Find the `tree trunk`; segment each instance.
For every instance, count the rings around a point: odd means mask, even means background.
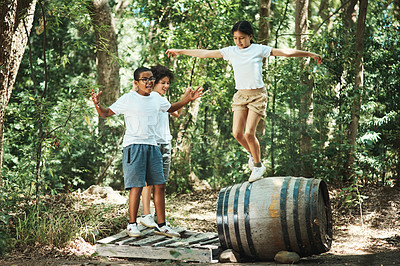
[[[269,21],[271,12],[270,8],[271,6],[271,0],[259,0],[259,12],[260,16],[259,25],[259,36],[258,43],[266,45],[269,43],[270,27]]]
[[[330,12],[329,0],[321,0],[319,7],[318,14],[322,19],[324,21],[328,20],[328,24],[327,28],[330,29],[332,28],[332,19],[330,19],[331,11]],[[316,28],[313,29],[316,30]]]
[[[118,49],[117,36],[115,30],[114,21],[112,11],[107,0],[93,0],[89,6],[90,14],[93,22],[96,39],[96,57],[97,79],[97,84],[102,92],[101,103],[106,106],[109,106],[117,100],[120,96],[120,86],[119,71],[120,67],[118,61]],[[99,119],[99,128],[101,136],[101,142],[106,149],[105,161],[109,161],[100,166],[99,176],[97,178],[96,183],[99,184],[105,177],[108,169],[114,159],[113,153],[115,152],[115,148],[119,148],[120,142],[114,137],[121,134],[121,128],[113,128],[107,125],[105,119]]]
[[[349,29],[355,22],[353,19],[355,18],[354,14],[356,3],[357,5],[358,0],[352,0],[346,1],[348,0],[342,0],[342,2],[347,2],[343,4],[345,7],[345,18],[343,22],[344,26],[345,29]]]
[[[400,21],[400,0],[394,0],[394,13],[397,20],[398,21]]]
[[[348,127],[348,133],[347,135],[350,148],[347,152],[346,157],[346,173],[345,180],[350,181],[354,178],[353,171],[354,173],[355,150],[356,140],[359,124],[361,104],[362,93],[363,89],[363,60],[364,38],[365,27],[367,10],[368,4],[368,0],[359,0],[359,13],[357,23],[356,39],[355,50],[355,60],[354,64],[355,68],[355,79],[354,83],[355,95],[352,104],[351,117],[351,121]]]
[[[271,4],[271,0],[259,0],[259,12],[260,16],[259,25],[259,32],[258,36],[259,40],[258,42],[264,45],[268,45],[269,41],[270,31],[270,26],[269,22],[271,10],[270,11]],[[256,132],[262,135],[265,135],[265,130],[266,126],[265,117],[260,120],[256,130]],[[266,150],[266,143],[261,141],[260,142],[260,146],[261,158],[263,154],[264,153],[262,152]],[[265,65],[265,61],[266,63],[265,57],[263,61]]]
[[[108,3],[108,0],[93,0],[92,5],[90,8],[92,20],[93,21],[96,39],[96,52],[97,82],[103,92],[101,100],[104,105],[108,106],[115,102],[120,97],[120,88],[119,71],[117,38],[111,9]]]
[[[4,1],[0,2],[0,69],[0,80],[1,84],[0,91],[0,174],[3,161],[3,141],[5,110],[8,104],[13,88],[18,71],[25,49],[32,26],[36,4],[36,0],[27,1]]]
[[[300,120],[300,144],[301,166],[301,175],[305,177],[313,177],[313,167],[311,155],[312,153],[312,137],[311,135],[313,123],[313,82],[305,72],[301,77],[302,83],[304,88],[304,92],[301,97],[299,114]],[[307,40],[308,24],[308,7],[309,5],[308,0],[296,0],[296,7],[295,26],[296,34],[296,48],[299,50],[304,50],[304,44]],[[302,70],[306,69],[309,63],[309,58],[300,58],[300,66]]]

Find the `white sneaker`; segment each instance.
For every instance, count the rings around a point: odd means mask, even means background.
[[[154,229],[154,233],[160,235],[162,235],[170,237],[180,237],[180,234],[177,232],[176,232],[170,227],[166,225],[163,225],[165,226],[159,227],[158,226]]]
[[[154,228],[158,225],[154,222],[154,220],[151,214],[146,215],[142,216],[141,215],[140,223],[145,226],[150,228]]]
[[[165,222],[167,226],[171,226],[170,222],[166,219],[165,218]],[[157,223],[157,215],[155,212],[154,217],[154,222]]]
[[[265,173],[266,169],[264,165],[262,163],[261,167],[254,167],[253,171],[252,172],[248,181],[251,182],[253,182],[262,178],[263,178],[263,174]]]
[[[251,171],[253,171],[254,167],[254,160],[252,156],[250,155],[248,155],[249,159],[248,160],[248,165]]]
[[[141,233],[139,229],[138,228],[136,223],[132,224],[128,224],[128,225],[125,231],[126,231],[127,234],[132,237],[137,237],[141,236]]]

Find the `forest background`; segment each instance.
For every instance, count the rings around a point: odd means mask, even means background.
[[[248,180],[247,154],[231,135],[232,115],[231,100],[235,90],[232,70],[227,61],[219,59],[202,59],[180,56],[172,60],[165,55],[167,48],[192,48],[217,49],[234,44],[229,30],[237,20],[249,20],[256,29],[256,42],[279,48],[296,48],[321,54],[324,62],[319,66],[308,59],[278,58],[271,57],[266,60],[264,70],[268,93],[267,114],[257,131],[268,176],[301,176],[319,178],[333,184],[343,184],[346,188],[346,202],[353,203],[363,200],[357,189],[362,185],[400,186],[400,1],[378,0],[374,1],[360,0],[300,0],[274,1],[270,0],[156,1],[101,0],[45,1],[4,1],[0,3],[2,17],[0,66],[1,88],[0,139],[0,254],[18,245],[34,243],[42,239],[38,232],[26,233],[45,220],[46,206],[40,202],[41,197],[68,193],[99,184],[123,190],[121,147],[124,125],[122,117],[99,119],[89,95],[91,90],[103,90],[102,104],[107,106],[132,88],[133,72],[137,67],[161,64],[174,70],[175,79],[167,96],[171,102],[178,100],[187,86],[202,86],[206,89],[202,98],[185,108],[181,118],[171,120],[173,155],[170,178],[166,190],[170,194],[191,192],[198,186],[207,186],[216,189]]]

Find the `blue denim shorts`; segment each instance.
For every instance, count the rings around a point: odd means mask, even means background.
[[[132,144],[123,148],[123,165],[124,179],[125,189],[129,189],[135,187],[145,187],[147,182],[147,185],[156,185],[165,184],[165,180],[163,172],[163,163],[162,156],[160,150],[158,146],[143,144]]]

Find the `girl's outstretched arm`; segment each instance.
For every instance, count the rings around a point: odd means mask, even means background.
[[[270,55],[275,56],[294,57],[310,57],[314,59],[318,64],[321,64],[322,58],[320,55],[315,53],[306,51],[291,49],[288,48],[284,49],[277,49],[273,48]]]
[[[219,50],[215,50],[197,49],[169,49],[166,51],[166,55],[167,53],[169,57],[174,57],[178,55],[184,55],[202,58],[221,58],[223,57]]]

